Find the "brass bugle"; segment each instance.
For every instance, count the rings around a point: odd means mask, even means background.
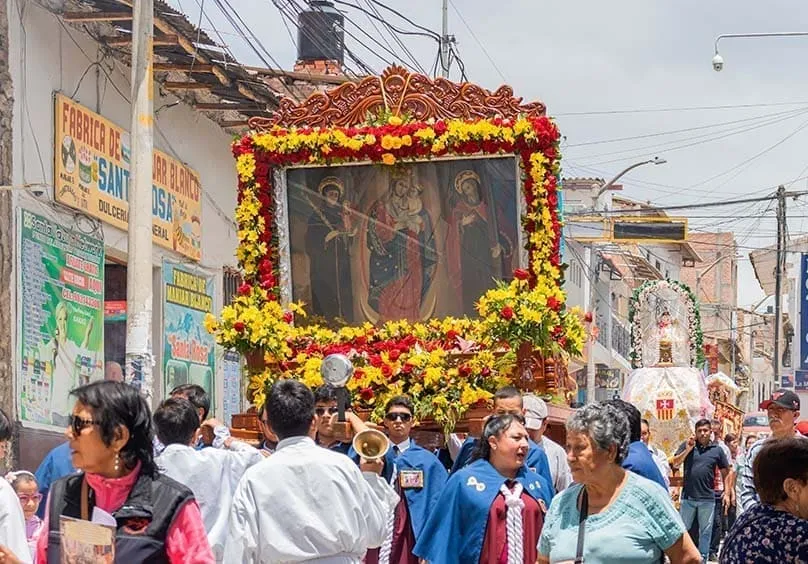
[[[375,429],[368,428],[358,433],[353,437],[352,445],[355,451],[365,460],[375,460],[382,459],[390,448],[389,440],[385,434]]]

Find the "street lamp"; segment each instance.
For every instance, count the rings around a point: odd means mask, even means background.
[[[588,310],[593,316],[592,323],[596,322],[595,312],[596,304],[596,284],[599,277],[594,242],[589,244],[588,263],[587,267],[590,273],[589,279],[590,285],[589,306]],[[587,341],[587,368],[586,391],[587,404],[595,401],[595,390],[596,386],[595,375],[594,343],[591,337]],[[667,163],[666,159],[659,157],[634,163],[621,171],[601,187],[594,199],[593,207],[597,209],[597,203],[600,196],[616,182],[631,170],[648,164],[659,165]],[[611,350],[611,343],[607,343],[609,350]]]
[[[787,37],[808,36],[808,32],[764,32],[760,33],[723,34],[721,34],[715,40],[714,56],[712,60],[713,69],[717,72],[720,72],[724,66],[724,59],[720,54],[718,48],[718,44],[721,39],[730,38],[748,38],[771,37]]]

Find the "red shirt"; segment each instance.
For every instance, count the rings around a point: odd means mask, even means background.
[[[507,564],[507,529],[506,522],[507,510],[504,495],[500,492],[496,497],[490,508],[483,546],[481,551],[479,564]],[[537,552],[537,547],[543,524],[544,514],[538,502],[527,493],[522,492],[521,498],[524,503],[524,507],[522,511],[523,533],[523,554],[524,562],[536,562],[538,557]],[[510,481],[507,485],[512,489]]]

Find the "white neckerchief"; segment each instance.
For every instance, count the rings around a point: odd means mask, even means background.
[[[523,560],[523,528],[522,511],[524,507],[524,503],[521,498],[523,487],[521,483],[517,482],[513,490],[508,489],[507,484],[502,484],[500,491],[503,495],[505,499],[507,511],[506,522],[506,526],[508,549],[508,555],[507,560],[508,564],[522,564]]]

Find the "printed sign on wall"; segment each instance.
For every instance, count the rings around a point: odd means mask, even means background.
[[[54,188],[57,201],[123,230],[128,228],[128,193],[130,182],[131,141],[129,132],[63,95],[57,93],[55,113]],[[195,260],[201,258],[201,185],[197,172],[163,152],[155,150],[153,154],[153,184],[152,188],[153,238],[155,243]]]

